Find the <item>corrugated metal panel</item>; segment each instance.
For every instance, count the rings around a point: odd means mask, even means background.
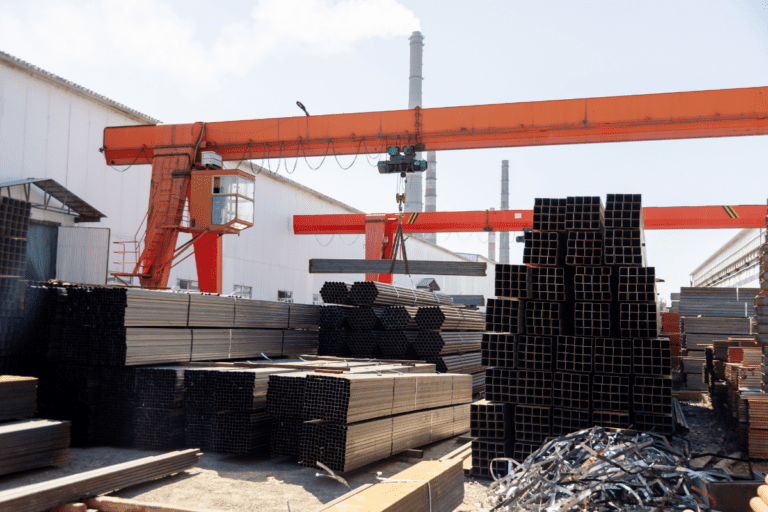
[[[59,227],[57,250],[56,278],[63,281],[88,284],[105,284],[106,280],[109,251],[110,228]]]

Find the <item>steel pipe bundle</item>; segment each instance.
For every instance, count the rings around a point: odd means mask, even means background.
[[[534,231],[524,233],[524,244],[523,263],[527,265],[538,266],[563,266],[565,259],[565,247],[564,238],[559,231]]]
[[[574,315],[575,323],[575,335],[581,337],[591,337],[606,338],[618,333],[614,322],[612,322],[612,317],[615,318],[615,310],[610,303],[600,302],[576,302]]]
[[[472,472],[472,476],[484,478],[491,478],[492,474],[498,476],[506,474],[507,470],[507,462],[502,460],[493,460],[497,459],[512,458],[514,453],[514,439],[509,438],[505,439],[485,438],[480,439],[475,439],[471,442]]]
[[[388,356],[398,356],[404,359],[411,359],[418,353],[415,349],[415,344],[420,333],[409,331],[386,331],[382,333],[380,340],[380,348],[383,355]]]
[[[631,194],[608,194],[605,209],[605,225],[607,229],[617,229],[642,230],[644,226],[643,220],[641,195]]]
[[[482,364],[482,357],[480,352],[473,352],[460,355],[434,356],[425,358],[426,362],[435,364],[437,372],[441,373],[464,374],[472,374],[486,369]]]
[[[576,431],[592,427],[590,410],[577,410],[558,408],[554,408],[552,412],[552,435],[557,436],[564,436]]]
[[[319,314],[319,322],[321,329],[336,330],[343,329],[349,327],[348,320],[349,314],[352,310],[352,307],[329,305],[321,307]]]
[[[554,353],[555,347],[552,337],[534,336],[519,336],[517,346],[517,368],[523,370],[527,370],[547,372],[553,372],[555,365],[555,360]]]
[[[472,374],[472,395],[486,391],[485,390],[485,373],[486,372],[481,372],[483,371]]]
[[[340,330],[321,330],[318,335],[318,346],[317,355],[343,356],[351,354],[348,343],[349,337],[349,332]]]
[[[540,231],[551,232],[564,231],[566,228],[567,199],[539,198],[534,199],[533,216],[533,227],[534,231]]]
[[[643,232],[639,230],[617,229],[607,229],[605,235],[605,265],[632,266],[645,266],[646,257],[645,244]]]
[[[485,400],[481,400],[471,404],[470,413],[470,434],[472,437],[489,439],[506,439],[511,438],[514,434],[514,405],[503,403],[496,403]]]
[[[557,345],[556,350],[556,370],[559,372],[568,372],[591,373],[593,368],[594,339],[586,337],[559,336],[556,340]]]
[[[7,375],[0,375],[0,420],[18,419],[34,417],[36,409],[38,379],[33,377],[26,377]]]
[[[196,466],[203,454],[198,449],[191,449],[136,460],[55,479],[40,483],[15,488],[0,492],[0,510],[13,510],[19,512],[37,512],[51,509],[57,506],[81,501],[87,498],[150,481],[184,471]]]
[[[589,411],[591,404],[591,397],[590,375],[581,373],[572,373],[558,372],[554,374],[553,385],[553,407],[556,409],[565,409]]]
[[[450,296],[424,290],[398,287],[390,284],[368,281],[355,282],[350,292],[351,300],[355,305],[384,306],[400,306],[453,305],[453,300]]]
[[[338,282],[332,282],[326,281],[320,289],[320,293],[322,300],[326,304],[352,305],[350,293],[352,288],[352,285],[348,283]]]
[[[416,317],[416,323],[420,330],[484,331],[485,326],[485,318],[484,314],[478,311],[457,308],[446,306],[435,306],[431,307],[419,307]]]
[[[282,355],[290,357],[297,357],[300,355],[317,355],[319,333],[315,331],[287,330],[283,332]]]
[[[428,357],[444,356],[454,354],[463,354],[480,350],[483,338],[483,332],[419,332],[414,345],[416,352],[421,358]]]
[[[382,331],[351,331],[348,342],[351,354],[356,357],[365,358],[373,358],[377,357],[381,350],[380,343],[382,335]]]
[[[617,375],[594,375],[592,387],[592,399],[594,411],[605,411],[629,413],[630,411],[631,396],[630,377]]]
[[[379,330],[383,329],[382,320],[382,316],[384,312],[384,308],[379,307],[375,308],[368,306],[355,306],[349,313],[348,321],[349,325],[352,330]]]
[[[407,329],[412,330],[418,329],[415,319],[418,309],[417,307],[401,306],[388,306],[384,308],[384,312],[381,318],[382,325],[385,330],[394,330],[398,331]]]
[[[661,327],[660,315],[656,303],[620,303],[620,333],[622,338],[654,338],[658,337]]]
[[[602,266],[603,262],[605,250],[604,243],[604,231],[569,231],[566,246],[565,264],[571,266]]]
[[[573,282],[570,271],[566,279],[566,267],[535,267],[531,269],[531,292],[530,296],[531,300],[560,302],[573,300]]]
[[[570,334],[573,328],[573,323],[572,310],[569,304],[565,303],[549,302],[538,302],[526,301],[525,322],[526,333],[530,335],[553,336]]]
[[[586,231],[603,231],[605,228],[605,213],[601,199],[598,195],[591,197],[566,197],[565,220],[565,230]]]
[[[653,339],[637,339],[633,340],[633,373],[637,376],[643,375],[658,376],[662,376],[669,375],[669,369],[671,366],[671,355],[669,341],[655,338]]]
[[[619,302],[651,302],[655,303],[657,299],[655,268],[651,267],[621,267],[619,270],[618,295]]]
[[[485,390],[487,399],[492,402],[501,402],[515,404],[517,403],[517,370],[505,368],[497,368],[491,367],[486,370]]]
[[[4,475],[46,466],[65,463],[68,459],[69,451],[69,422],[36,419],[16,421],[0,424],[0,475]]]

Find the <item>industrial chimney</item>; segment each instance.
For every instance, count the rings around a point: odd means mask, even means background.
[[[433,151],[427,151],[427,159],[428,165],[426,173],[425,212],[436,212],[436,153]],[[423,239],[432,243],[436,243],[436,233],[425,233],[423,235]]]
[[[409,39],[410,43],[409,97],[408,108],[411,109],[422,106],[422,71],[423,37],[419,31],[414,31]],[[406,179],[405,194],[406,194],[405,209],[406,212],[421,212],[423,208],[422,201],[422,178],[421,173],[416,172],[408,175]],[[415,157],[418,159],[423,159],[420,153]],[[423,234],[418,237],[423,239]]]
[[[501,175],[501,210],[504,211],[509,209],[509,160],[502,160]],[[503,264],[509,264],[510,238],[510,232],[500,232],[499,262]]]
[[[488,258],[493,261],[496,261],[496,254],[495,233],[493,230],[488,233]],[[495,208],[490,208],[490,211],[495,211]]]

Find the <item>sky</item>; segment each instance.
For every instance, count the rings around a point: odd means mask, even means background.
[[[294,102],[301,101],[312,115],[407,109],[409,52],[408,38],[415,29],[424,34],[423,107],[436,107],[761,86],[768,85],[768,3],[764,0],[559,1],[495,0],[272,0],[207,2],[202,0],[48,0],[22,1],[0,0],[0,49],[166,123],[267,118],[303,115]],[[500,207],[500,160],[510,160],[510,209],[532,209],[534,198],[625,193],[642,194],[645,206],[765,204],[768,187],[761,187],[768,154],[765,136],[751,137],[577,145],[439,152],[437,156],[437,211],[481,210]],[[396,177],[379,175],[368,157],[355,157],[341,156],[314,170],[320,159],[269,161],[272,170],[366,212],[395,212]],[[732,230],[646,231],[648,264],[655,267],[663,300],[689,282],[690,273],[738,231]],[[453,251],[487,254],[487,234],[437,234],[438,243]],[[515,244],[512,234],[511,262],[522,262],[522,244]],[[318,236],[318,243],[350,243],[345,239]]]

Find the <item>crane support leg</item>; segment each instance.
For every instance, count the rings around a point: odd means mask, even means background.
[[[152,162],[152,178],[150,192],[145,245],[139,260],[141,285],[145,288],[153,289],[166,288],[172,262],[189,187],[193,148],[178,147],[166,149],[162,154],[156,155]]]
[[[365,255],[366,259],[377,260],[389,258],[391,253],[391,239],[394,233],[386,233],[387,215],[365,215],[365,221],[366,249]],[[376,281],[384,283],[392,283],[393,279],[393,274],[366,274],[365,281]]]
[[[199,286],[201,292],[222,294],[222,237],[217,234],[206,234],[201,236],[194,242],[196,263]]]

